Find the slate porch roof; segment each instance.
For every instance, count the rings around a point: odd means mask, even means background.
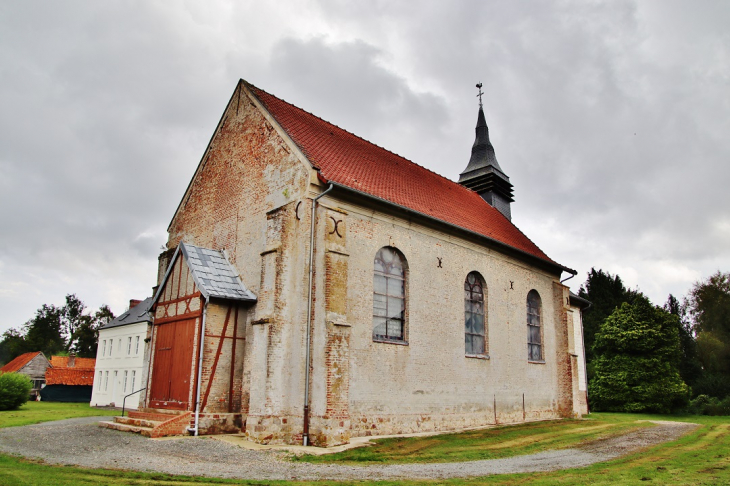
[[[152,314],[149,312],[153,301],[153,297],[149,297],[136,306],[131,308],[127,311],[105,325],[100,327],[100,329],[107,329],[142,322],[152,322]]]
[[[255,302],[257,297],[249,290],[245,286],[241,280],[236,269],[232,266],[223,252],[199,247],[194,245],[181,242],[172,258],[165,276],[152,300],[153,303],[157,301],[175,263],[180,254],[184,255],[186,261],[197,287],[206,299],[215,298]]]
[[[305,155],[326,182],[332,182],[414,211],[432,218],[494,240],[571,273],[576,272],[553,261],[510,221],[473,191],[351,133],[241,80]]]
[[[25,353],[15,358],[0,368],[0,372],[16,372],[20,370],[29,363],[37,356],[42,353],[39,351],[37,352],[31,352]]]

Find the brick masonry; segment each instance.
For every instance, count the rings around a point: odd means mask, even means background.
[[[353,202],[326,194],[317,208],[310,372],[310,436],[315,446],[345,443],[353,436],[444,430],[495,423],[508,423],[576,415],[581,398],[576,396],[576,359],[567,303],[567,288],[559,283],[559,276],[489,247]],[[301,439],[304,389],[309,238],[312,198],[324,189],[311,166],[268,115],[261,111],[244,86],[239,84],[169,228],[168,248],[174,248],[181,240],[207,248],[227,250],[245,285],[259,297],[255,307],[237,310],[239,328],[233,353],[231,323],[223,333],[228,307],[222,303],[209,310],[210,332],[224,340],[205,337],[203,386],[211,382],[206,411],[206,430],[215,430],[216,414],[224,424],[240,424],[250,439],[262,443],[298,443]],[[384,245],[397,248],[406,259],[406,342],[397,344],[372,341],[373,285],[373,258]],[[485,280],[488,358],[467,357],[464,353],[464,280],[470,271],[477,271]],[[532,363],[527,360],[526,297],[533,288],[541,297],[544,362]],[[233,393],[230,384],[231,369],[234,377]],[[216,374],[211,374],[217,356]]]

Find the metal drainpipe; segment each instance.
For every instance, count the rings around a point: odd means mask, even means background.
[[[585,394],[586,396],[586,402],[588,413],[590,415],[590,407],[588,403],[589,396],[588,387],[588,378],[587,361],[585,349],[585,342],[583,322],[583,310],[581,310],[581,337],[583,353],[584,370],[584,374],[586,390]],[[584,310],[588,310],[592,305],[591,302]]]
[[[311,215],[310,236],[309,269],[307,312],[306,343],[305,364],[305,389],[303,419],[303,446],[309,446],[309,392],[310,370],[311,334],[312,318],[311,314],[313,293],[312,291],[314,267],[313,263],[314,257],[314,250],[316,211],[317,201],[334,188],[332,183],[326,190],[313,199]]]
[[[203,359],[205,330],[206,318],[207,314],[208,300],[206,300],[203,311],[201,329],[199,353],[199,358],[197,374],[196,393],[196,408],[195,413],[194,436],[199,436],[199,424],[200,402],[202,367]]]

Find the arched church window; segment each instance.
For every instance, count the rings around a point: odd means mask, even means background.
[[[485,356],[487,351],[486,342],[486,322],[484,282],[481,276],[476,272],[472,272],[467,275],[464,285],[465,313],[465,354],[469,356]]]
[[[533,289],[528,293],[527,300],[527,323],[528,361],[543,361],[542,338],[541,313],[541,299],[537,291]]]
[[[405,308],[406,261],[402,254],[396,249],[392,247],[383,247],[377,253],[374,260],[373,323],[373,339],[378,341],[401,342],[406,342],[405,327]]]

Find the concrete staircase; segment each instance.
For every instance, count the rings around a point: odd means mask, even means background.
[[[129,411],[128,417],[114,417],[114,421],[106,421],[98,423],[102,427],[140,434],[147,437],[154,438],[179,435],[188,435],[187,428],[190,424],[192,416],[192,412],[158,409],[141,408],[143,409]]]

